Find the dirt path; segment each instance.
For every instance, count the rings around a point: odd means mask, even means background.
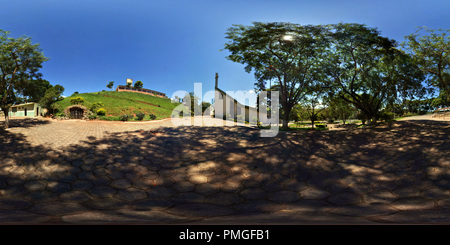
[[[445,117],[441,115],[434,116],[436,115],[433,114],[429,114],[425,115],[415,116],[407,117],[397,120],[399,121],[416,120],[425,120],[442,121],[450,121],[450,115],[446,115]]]

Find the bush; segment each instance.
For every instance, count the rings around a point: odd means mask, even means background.
[[[102,108],[101,108],[97,110],[97,115],[103,116],[106,115],[106,109]]]
[[[136,114],[137,120],[142,121],[144,119],[145,115],[145,113],[140,112]]]
[[[82,97],[75,97],[70,99],[70,103],[73,105],[82,105],[84,102],[84,98]]]
[[[92,104],[90,108],[90,110],[94,112],[100,108],[102,108],[104,106],[102,102],[96,102]]]
[[[152,114],[149,115],[149,116],[151,120],[155,120],[156,119],[156,115]]]
[[[122,121],[127,121],[131,119],[133,117],[127,114],[124,114],[122,115],[118,118]]]
[[[380,116],[380,118],[382,121],[386,121],[391,120],[394,118],[394,113],[390,112],[382,112]]]

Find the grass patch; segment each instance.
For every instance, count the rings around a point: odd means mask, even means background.
[[[144,94],[129,92],[103,91],[105,92],[100,92],[77,94],[74,97],[80,97],[84,98],[83,106],[89,108],[96,103],[102,103],[103,107],[106,111],[105,115],[99,117],[100,120],[115,121],[119,121],[121,115],[127,114],[128,115],[133,115],[133,119],[130,121],[135,121],[137,113],[143,113],[146,115],[144,120],[151,120],[149,114],[153,114],[157,117],[154,119],[162,119],[171,117],[172,110],[180,103],[172,103],[170,99],[166,98],[161,98]],[[70,101],[73,97],[67,97],[62,100],[55,103],[62,111],[66,108],[71,105]]]

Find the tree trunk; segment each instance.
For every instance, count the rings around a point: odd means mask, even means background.
[[[9,126],[9,114],[8,116],[9,112],[9,107],[7,111],[6,112],[5,114],[4,112],[5,120],[5,127],[3,128],[7,129]],[[3,107],[2,110],[3,112]]]
[[[286,130],[290,129],[289,128],[289,123],[290,113],[292,109],[292,107],[288,108],[290,107],[287,105],[283,105],[283,117],[282,128]],[[279,123],[278,121],[277,123]],[[272,117],[272,114],[271,115]]]
[[[285,112],[283,115],[283,121],[282,128],[287,130],[288,128],[289,130],[289,124],[288,126],[289,120],[289,113],[291,112],[287,113]]]
[[[370,119],[369,120],[368,125],[376,125],[377,119],[377,118],[378,117],[374,116]]]

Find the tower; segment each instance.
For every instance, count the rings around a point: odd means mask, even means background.
[[[133,80],[129,78],[127,78],[126,83],[126,85],[132,86],[133,84]]]

